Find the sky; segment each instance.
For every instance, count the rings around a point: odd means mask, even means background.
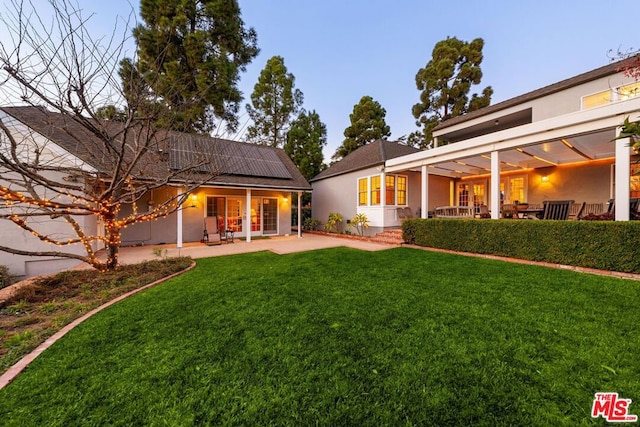
[[[324,151],[326,163],[344,139],[343,132],[350,125],[349,116],[362,96],[369,95],[385,108],[392,140],[417,130],[410,108],[420,99],[415,84],[415,74],[430,61],[433,45],[449,36],[469,41],[479,37],[484,39],[481,85],[473,87],[471,93],[480,92],[487,86],[493,87],[492,105],[497,103],[610,63],[610,50],[640,49],[640,36],[637,29],[640,0],[619,0],[612,2],[585,0],[470,0],[448,1],[404,0],[389,1],[375,0],[238,0],[245,25],[256,29],[261,52],[242,75],[239,86],[247,103],[260,73],[269,58],[276,55],[282,56],[288,69],[295,77],[295,86],[304,93],[304,109],[316,111],[327,127],[327,146]],[[123,0],[98,1],[78,0],[87,13],[93,12],[89,28],[109,33],[118,17],[127,17],[139,8],[139,2]],[[240,122],[245,128],[249,118],[243,106]],[[232,137],[243,139],[242,132]]]

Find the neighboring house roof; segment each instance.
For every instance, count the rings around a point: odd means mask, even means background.
[[[363,146],[354,151],[341,160],[332,165],[310,180],[312,182],[331,177],[379,165],[383,165],[386,160],[417,152],[421,150],[400,143],[383,140],[378,140]]]
[[[539,98],[576,86],[610,75],[618,73],[628,60],[615,62],[607,65],[573,77],[561,81],[527,93],[481,109],[459,116],[454,117],[435,126],[433,130],[436,131],[487,115]]]
[[[157,136],[166,148],[165,152],[149,153],[143,167],[138,173],[145,176],[153,175],[154,170],[167,169],[179,170],[197,163],[196,159],[206,155],[208,163],[202,171],[206,173],[215,172],[214,177],[205,183],[208,185],[233,186],[298,190],[311,190],[310,185],[282,149],[245,143],[201,135],[162,131]],[[54,113],[38,107],[2,107],[1,110],[10,115],[78,158],[100,171],[110,171],[109,156],[104,156],[104,142],[83,126],[58,113]],[[121,122],[104,122],[101,127],[115,134],[124,128]]]

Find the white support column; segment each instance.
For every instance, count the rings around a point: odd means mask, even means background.
[[[176,244],[178,249],[182,248],[183,246],[183,204],[184,203],[180,203],[177,209],[177,242]],[[182,187],[177,187],[177,201],[181,202],[181,198],[183,193]]]
[[[501,199],[500,188],[500,168],[499,151],[491,151],[491,167],[490,190],[491,203],[490,204],[491,215],[491,219],[500,219],[500,203]]]
[[[298,238],[302,238],[302,204],[301,206],[302,200],[302,192],[299,191],[297,194],[298,194],[298,203],[297,201],[298,211]]]
[[[386,214],[385,210],[386,200],[386,173],[384,170],[384,166],[383,166],[381,175],[380,194],[380,202],[382,221],[382,227],[384,228],[386,225]]]
[[[249,243],[251,242],[251,189],[246,189],[246,196],[245,217],[244,226],[246,238],[246,242]]]
[[[429,179],[428,174],[428,168],[426,164],[421,167],[421,218],[428,218],[428,206],[429,208],[428,199],[429,195],[428,186]]]
[[[630,163],[631,149],[629,146],[630,138],[624,138],[615,140],[615,221],[628,221],[630,216]],[[616,136],[619,137],[621,132],[621,128],[616,128]]]

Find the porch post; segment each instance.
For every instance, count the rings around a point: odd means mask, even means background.
[[[491,151],[491,167],[490,190],[491,201],[490,205],[491,215],[491,219],[500,219],[500,170],[499,151]]]
[[[247,188],[246,191],[246,200],[245,215],[246,219],[244,223],[246,238],[246,242],[249,243],[251,242],[251,189]]]
[[[178,207],[177,212],[177,248],[183,248],[183,207],[181,202]],[[183,191],[182,187],[177,187],[177,199],[180,203]]]
[[[421,218],[428,218],[428,194],[429,196],[428,187],[428,169],[427,165],[422,165],[421,168]]]
[[[298,204],[297,202],[298,210],[298,216],[297,214],[298,220],[298,238],[302,238],[302,204],[301,206],[302,200],[302,192],[300,191],[296,194],[298,194]]]
[[[628,221],[630,216],[630,161],[631,149],[629,146],[630,138],[615,139],[615,221]],[[621,129],[619,126],[616,130],[616,137],[620,137]]]
[[[386,214],[385,210],[386,200],[386,173],[383,164],[381,176],[380,202],[382,221],[382,227],[384,228],[386,225]]]

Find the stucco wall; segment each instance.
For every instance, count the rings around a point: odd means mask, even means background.
[[[357,212],[357,179],[363,177],[378,174],[380,174],[380,169],[373,167],[349,173],[312,182],[312,218],[319,220],[324,224],[327,220],[330,213],[337,212],[341,214],[345,220],[354,216]]]
[[[611,196],[611,162],[602,162],[593,165],[585,164],[573,167],[552,167],[536,169],[528,174],[528,202],[533,203],[541,203],[545,200],[563,200],[570,199],[579,202],[595,203],[606,202]],[[541,181],[544,175],[548,176],[549,182]]]

